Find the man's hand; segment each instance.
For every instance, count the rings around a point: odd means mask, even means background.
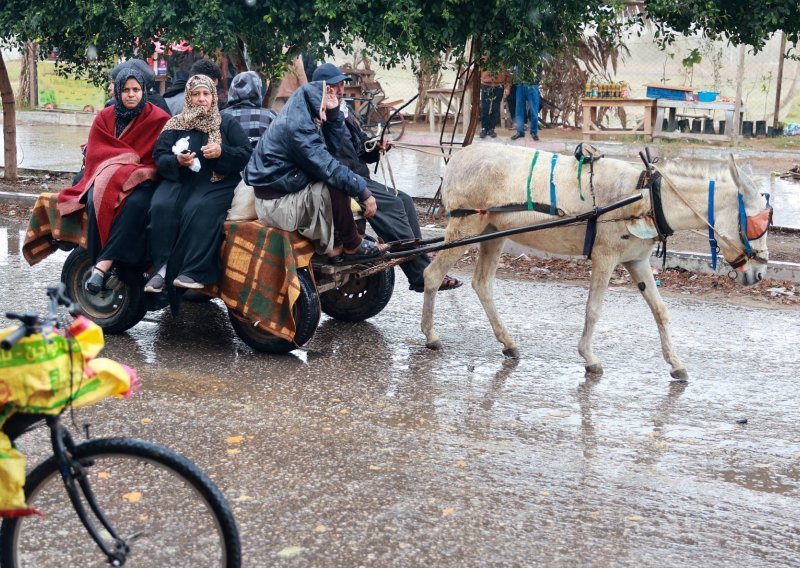
[[[391,141],[388,137],[384,136],[380,141],[378,146],[379,148],[382,152],[386,152],[391,149],[393,145]]]
[[[193,151],[188,153],[183,153],[176,156],[180,166],[187,167],[191,166],[196,155]]]
[[[377,203],[373,195],[368,198],[362,204],[364,209],[363,210],[363,215],[366,219],[375,215],[377,211]]]
[[[221,146],[217,143],[210,143],[200,148],[203,154],[206,159],[212,159],[219,158],[221,154]]]
[[[326,90],[325,105],[326,109],[331,109],[338,108],[340,104],[338,95],[335,88],[330,86],[326,86]]]

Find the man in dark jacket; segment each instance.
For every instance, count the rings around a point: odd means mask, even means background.
[[[377,210],[376,201],[366,186],[366,181],[334,158],[337,141],[341,141],[344,122],[339,107],[345,76],[341,74],[328,82],[313,82],[304,85],[292,94],[270,127],[258,142],[244,173],[246,184],[253,186],[256,197],[256,213],[263,224],[289,231],[297,231],[316,243],[318,251],[334,258],[341,256],[348,261],[363,260],[380,256],[382,248],[358,235],[350,206],[351,197],[359,200],[364,208],[364,217],[371,217]]]
[[[386,242],[421,239],[421,232],[415,205],[411,196],[371,179],[368,164],[375,163],[380,159],[381,148],[376,144],[368,151],[365,144],[369,138],[347,106],[343,104],[340,111],[345,115],[345,127],[341,142],[337,143],[338,149],[335,156],[340,162],[367,180],[367,186],[378,204],[378,209],[375,215],[367,219],[376,234]],[[423,272],[430,262],[427,256],[419,255],[399,264],[409,282],[410,290],[424,293],[424,283]],[[312,77],[314,81],[327,80],[341,70],[329,63],[317,68]],[[445,276],[439,290],[449,290],[461,286],[462,282],[450,276]]]

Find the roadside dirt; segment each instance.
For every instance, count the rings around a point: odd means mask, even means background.
[[[683,269],[653,270],[661,293],[665,296],[701,296],[707,300],[753,306],[800,310],[800,284],[768,278],[755,286],[743,287],[730,277],[697,273]],[[570,259],[543,259],[526,255],[515,256],[503,254],[497,272],[506,277],[542,281],[559,281],[588,286],[591,274],[591,261],[580,258]],[[800,263],[800,232],[776,232],[770,232],[769,241],[770,259]],[[670,238],[669,249],[691,252],[707,252],[708,242],[703,236],[685,232]],[[635,290],[636,286],[625,269],[618,266],[610,281],[610,287],[624,287]],[[421,226],[445,227],[446,222],[443,218],[433,217],[427,213],[427,203],[418,204]],[[456,265],[457,270],[473,271],[478,251],[474,248],[465,253]]]
[[[665,271],[656,270],[656,278],[660,283],[660,291],[666,296],[701,296],[705,299],[716,301],[763,307],[767,306],[782,309],[800,309],[800,283],[768,279],[752,287],[743,287],[726,276],[707,275],[684,270],[669,269]],[[591,261],[578,258],[567,260],[504,255],[497,272],[505,277],[544,281],[559,281],[588,286],[591,270]],[[56,191],[71,184],[71,175],[51,175],[43,177],[21,177],[20,182],[10,183],[0,179],[0,191],[35,194]],[[770,259],[800,264],[800,232],[771,231],[769,238]],[[671,237],[669,243],[670,250],[707,253],[708,243],[704,236],[688,232],[682,232]],[[429,201],[420,200],[417,205],[421,226],[445,227],[446,219],[431,216],[427,212]],[[0,215],[27,220],[32,207],[0,202]],[[628,287],[635,290],[635,284],[624,269],[618,267],[610,282],[610,287]],[[467,251],[455,268],[468,272],[474,267],[478,249]]]

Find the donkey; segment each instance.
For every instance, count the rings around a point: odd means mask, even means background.
[[[636,189],[644,168],[627,162],[605,158],[594,163],[591,168],[566,156],[492,144],[468,146],[453,157],[446,168],[442,188],[442,204],[451,215],[445,233],[446,243],[485,232],[506,230],[555,219],[554,214],[574,215],[615,202],[642,191],[644,199],[603,215],[597,222],[594,244],[589,253],[592,267],[584,327],[578,349],[585,362],[586,375],[602,376],[602,365],[592,348],[593,331],[601,313],[604,295],[614,268],[620,263],[627,269],[649,307],[658,325],[663,355],[675,379],[688,379],[688,373],[671,340],[668,311],[657,289],[650,264],[651,254],[666,230],[708,229],[727,262],[737,269],[737,281],[748,286],[763,279],[768,259],[766,236],[769,214],[753,182],[738,170],[732,156],[727,167],[708,168],[688,167],[684,164],[649,165],[650,172],[662,177],[660,198],[653,199],[647,190]],[[472,283],[506,357],[519,357],[518,348],[500,319],[493,300],[494,276],[505,238],[482,241]],[[539,250],[557,254],[579,256],[585,253],[586,222],[513,235],[512,240]],[[439,349],[443,346],[432,324],[436,293],[443,278],[467,247],[457,247],[440,252],[424,273],[425,287],[421,326],[429,349]],[[533,210],[487,211],[494,207],[517,204],[538,204]],[[709,190],[712,194],[713,216],[709,217]],[[763,233],[755,228],[759,222]]]

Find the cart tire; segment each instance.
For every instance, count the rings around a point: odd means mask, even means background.
[[[293,308],[293,313],[296,325],[296,330],[294,342],[279,338],[265,330],[254,325],[252,321],[228,309],[229,317],[234,330],[241,340],[256,351],[271,354],[285,354],[304,345],[313,337],[321,317],[319,297],[312,279],[307,270],[303,269],[297,272],[300,283],[300,294]]]
[[[395,279],[394,268],[392,267],[364,278],[351,278],[343,286],[323,293],[320,297],[323,312],[336,320],[355,322],[363,321],[376,315],[382,311],[390,301],[394,289]]]
[[[106,334],[117,334],[126,331],[141,321],[147,312],[145,293],[142,287],[129,284],[118,278],[114,286],[95,295],[89,294],[85,289],[85,283],[91,274],[93,264],[87,250],[79,247],[74,249],[68,256],[62,268],[61,281],[65,284],[67,293],[79,306],[83,314],[101,327]]]
[[[192,289],[188,289],[183,293],[182,300],[194,303],[207,303],[211,301],[213,297],[198,290]]]

